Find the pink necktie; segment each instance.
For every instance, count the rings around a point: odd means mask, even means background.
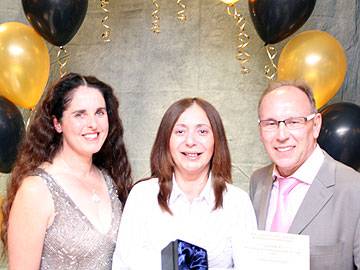
[[[299,182],[297,179],[293,178],[282,178],[278,177],[279,189],[278,191],[277,206],[276,210],[271,227],[271,231],[278,232],[288,232],[290,226],[292,222],[292,221],[288,214],[287,213],[287,203],[288,195],[290,192]]]

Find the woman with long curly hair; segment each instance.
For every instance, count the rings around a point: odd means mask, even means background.
[[[201,98],[186,98],[173,103],[165,113],[161,121],[151,153],[151,178],[136,183],[129,195],[123,214],[118,236],[118,244],[114,253],[113,269],[161,269],[161,250],[171,241],[179,239],[201,247],[207,249],[209,269],[231,269],[240,267],[240,253],[241,237],[249,231],[256,229],[256,221],[254,211],[249,198],[245,192],[231,184],[231,160],[224,128],[219,113],[211,104]]]
[[[7,195],[3,207],[3,215],[4,219],[1,234],[5,249],[8,254],[9,269],[110,269],[123,204],[125,203],[131,183],[131,170],[123,140],[123,127],[118,114],[118,102],[111,87],[94,77],[70,73],[58,81],[46,94],[43,100],[36,110],[20,149],[8,186]]]

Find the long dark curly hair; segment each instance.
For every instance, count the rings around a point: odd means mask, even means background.
[[[71,101],[75,89],[82,85],[98,89],[102,94],[105,100],[108,117],[109,127],[108,135],[99,152],[93,154],[93,164],[110,175],[116,184],[119,198],[124,205],[132,182],[131,175],[131,169],[123,139],[123,126],[118,114],[119,103],[111,87],[103,82],[92,76],[84,76],[74,73],[70,73],[62,78],[51,87],[47,92],[44,98],[35,110],[34,115],[19,149],[18,156],[11,174],[7,189],[7,194],[2,206],[3,220],[1,230],[1,239],[3,242],[5,251],[7,247],[7,241],[8,221],[10,212],[15,196],[25,177],[32,175],[35,169],[45,162],[52,162],[55,156],[63,146],[63,139],[62,134],[56,132],[53,123],[54,116],[60,122],[64,112]]]

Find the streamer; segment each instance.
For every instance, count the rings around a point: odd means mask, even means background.
[[[59,71],[61,79],[64,75],[68,74],[67,73],[66,68],[67,62],[70,56],[65,48],[66,47],[60,46],[58,51],[57,54],[57,62],[59,66]]]
[[[277,50],[275,47],[268,45],[265,46],[268,57],[270,61],[270,64],[264,66],[264,71],[265,77],[269,79],[270,80],[274,80],[277,74],[277,67],[274,62],[275,57],[276,59],[277,54]]]
[[[250,72],[250,70],[246,65],[249,61],[251,57],[250,53],[247,52],[246,48],[248,45],[250,41],[250,36],[245,32],[246,22],[245,17],[241,14],[238,11],[234,5],[228,5],[227,8],[227,13],[236,20],[236,26],[238,27],[239,31],[237,35],[237,40],[238,42],[236,50],[237,50],[236,57],[237,60],[239,60],[241,68],[241,72],[242,74],[246,74]],[[232,13],[231,8],[233,8],[233,12]]]
[[[182,22],[185,22],[186,20],[185,9],[186,11],[186,6],[183,2],[182,0],[177,0],[177,5],[178,5],[180,9],[177,13],[177,19]]]
[[[103,27],[103,31],[101,35],[101,39],[105,42],[110,42],[111,40],[110,36],[111,32],[111,28],[107,23],[109,22],[107,22],[109,18],[110,13],[108,7],[110,0],[100,0],[100,6],[104,13],[104,15],[101,21],[102,27]]]
[[[157,0],[152,0],[152,3],[154,7],[154,9],[152,13],[152,18],[153,18],[151,30],[155,33],[160,33],[160,18],[159,16],[160,8],[158,3]]]

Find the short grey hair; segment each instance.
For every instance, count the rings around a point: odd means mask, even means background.
[[[258,103],[258,107],[257,108],[259,113],[259,111],[260,107],[263,100],[266,95],[275,90],[281,87],[288,86],[294,87],[302,91],[307,97],[311,107],[312,113],[317,113],[316,103],[312,89],[305,81],[301,80],[286,80],[282,81],[274,81],[270,82],[268,86],[263,92]]]

